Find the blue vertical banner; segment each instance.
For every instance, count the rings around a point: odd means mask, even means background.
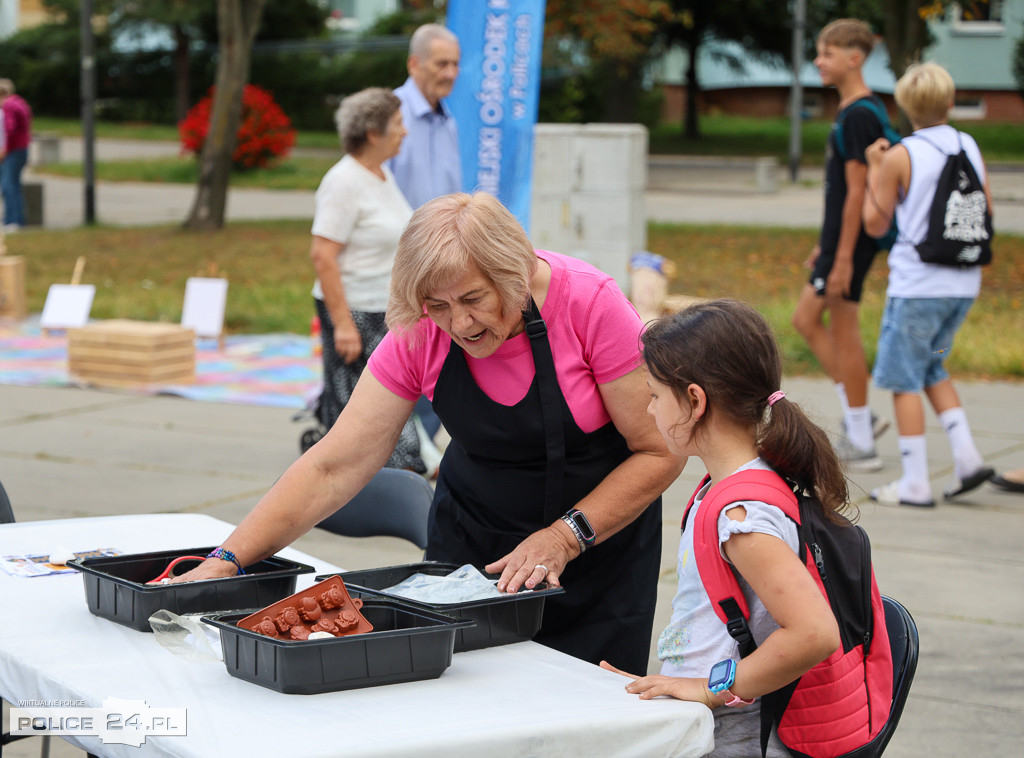
[[[529,233],[532,185],[533,127],[537,120],[545,6],[545,0],[448,0],[446,25],[459,39],[461,52],[460,73],[448,103],[457,123],[465,187],[470,191],[485,191],[497,196]]]

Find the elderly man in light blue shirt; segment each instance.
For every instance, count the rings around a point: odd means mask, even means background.
[[[460,50],[457,38],[449,29],[436,24],[427,24],[418,28],[411,37],[407,64],[409,79],[394,91],[401,101],[402,118],[408,133],[398,154],[387,163],[409,204],[413,209],[438,196],[462,190],[462,177],[457,130],[454,118],[442,100],[450,94],[458,73]]]

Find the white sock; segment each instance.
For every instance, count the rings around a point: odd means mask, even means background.
[[[900,498],[914,502],[926,502],[932,499],[928,470],[926,440],[923,434],[913,436],[899,436],[898,443],[902,466],[902,476],[899,482]]]
[[[871,410],[869,405],[855,408],[847,408],[845,415],[846,434],[851,444],[861,450],[871,450],[874,446],[874,441],[871,422]]]
[[[956,476],[962,479],[978,471],[984,464],[984,460],[974,443],[965,411],[962,407],[954,407],[939,414],[939,420],[947,434],[951,447],[954,463]]]
[[[834,385],[835,390],[839,398],[844,419],[845,419],[849,407],[847,395],[845,389],[845,384],[842,382],[836,382]]]

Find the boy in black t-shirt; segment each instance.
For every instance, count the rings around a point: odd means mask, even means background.
[[[861,213],[867,170],[864,150],[883,134],[883,126],[872,108],[852,105],[861,99],[875,98],[863,80],[862,67],[876,40],[867,24],[854,19],[839,19],[828,24],[818,35],[816,65],[825,85],[835,86],[840,96],[839,110],[828,141],[825,170],[825,211],[819,242],[805,263],[813,273],[801,292],[792,322],[835,384],[843,409],[843,433],[837,444],[837,451],[849,470],[876,471],[883,467],[873,440],[888,427],[888,422],[873,418],[867,402],[868,371],[859,328],[859,305],[862,287],[877,249],[874,240],[863,231]],[[824,312],[829,312],[829,323],[825,325]],[[836,144],[840,132],[843,146]]]

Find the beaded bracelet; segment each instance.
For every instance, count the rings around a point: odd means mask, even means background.
[[[243,575],[246,573],[234,553],[221,547],[217,547],[206,556],[208,558],[215,558],[234,563],[238,568],[238,575]]]

